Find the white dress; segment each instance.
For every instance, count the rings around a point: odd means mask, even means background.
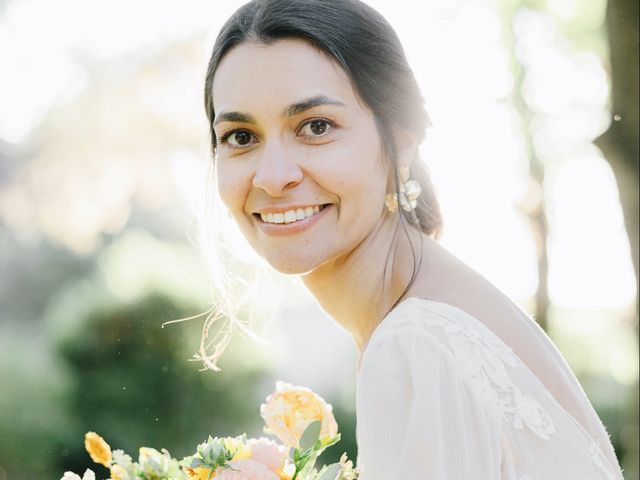
[[[566,411],[543,384],[509,347],[483,323],[460,309],[445,303],[410,297],[398,305],[374,331],[360,359],[356,390],[358,459],[362,480],[568,480],[623,479],[622,474],[606,431],[575,377],[551,341],[537,325],[528,326],[533,335],[532,344],[542,340],[560,373],[584,409],[588,423],[587,429]],[[527,322],[536,323],[520,310]]]

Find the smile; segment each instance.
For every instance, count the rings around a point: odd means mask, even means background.
[[[272,224],[288,224],[304,220],[313,216],[323,210],[325,206],[323,205],[317,205],[313,206],[310,206],[287,210],[283,212],[266,212],[268,213],[261,212],[259,215],[262,222]]]

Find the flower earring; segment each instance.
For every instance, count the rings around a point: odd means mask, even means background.
[[[389,211],[394,212],[398,211],[398,201],[403,209],[408,212],[414,211],[417,206],[417,198],[421,195],[422,191],[420,184],[415,180],[409,180],[409,168],[403,167],[399,170],[401,182],[399,196],[394,192],[385,195],[385,204]]]

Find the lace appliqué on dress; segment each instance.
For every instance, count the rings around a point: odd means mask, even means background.
[[[509,377],[505,367],[505,363],[515,368],[518,364],[512,350],[497,338],[492,332],[483,330],[466,319],[453,320],[447,317],[430,315],[425,317],[429,324],[443,327],[453,351],[466,373],[478,386],[491,403],[497,405],[503,420],[512,423],[516,429],[528,428],[539,437],[547,441],[556,430],[554,424],[547,412],[532,398],[522,393]]]

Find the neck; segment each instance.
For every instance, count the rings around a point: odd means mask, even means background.
[[[380,322],[399,299],[411,278],[414,264],[411,246],[397,215],[386,215],[376,229],[353,250],[347,254],[324,264],[302,277],[304,283],[325,311],[337,322],[351,334],[360,353],[364,350],[371,335]],[[416,254],[420,255],[420,236],[425,234],[407,225]]]

